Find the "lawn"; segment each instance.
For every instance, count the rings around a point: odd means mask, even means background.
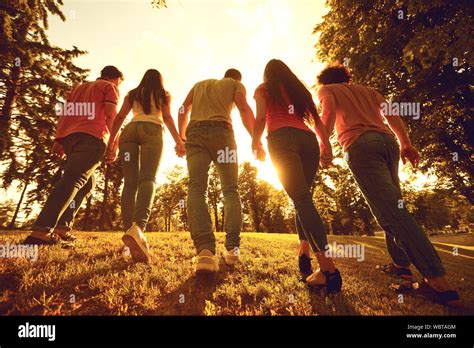
[[[124,252],[120,233],[108,232],[77,232],[79,239],[75,249],[41,248],[37,261],[15,258],[0,258],[0,315],[427,315],[474,314],[474,235],[432,237],[453,283],[463,297],[464,309],[448,309],[408,293],[402,296],[390,288],[391,284],[398,281],[383,274],[375,266],[389,262],[383,237],[330,236],[330,242],[363,244],[365,248],[364,261],[359,262],[354,259],[343,258],[335,260],[344,280],[343,292],[327,300],[324,293],[308,289],[299,279],[296,254],[298,248],[297,235],[256,233],[242,233],[241,263],[234,268],[226,267],[221,260],[221,270],[216,277],[198,279],[193,273],[194,250],[188,233],[147,233],[153,259],[149,265],[132,263]],[[1,231],[0,244],[18,243],[24,239],[26,232]],[[224,235],[218,232],[218,250],[222,251]]]

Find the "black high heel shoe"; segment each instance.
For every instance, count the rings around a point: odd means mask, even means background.
[[[311,258],[307,255],[303,254],[299,256],[299,262],[298,260],[300,275],[301,273],[301,281],[306,282],[306,278],[313,273],[312,268],[311,262]]]
[[[326,290],[327,294],[332,294],[340,292],[342,288],[342,278],[338,269],[337,269],[332,273],[328,272],[330,271],[322,272],[326,278]]]

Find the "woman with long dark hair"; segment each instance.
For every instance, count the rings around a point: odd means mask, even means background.
[[[328,166],[332,160],[332,151],[328,136],[318,114],[310,92],[282,60],[271,59],[267,64],[264,73],[264,82],[255,91],[257,110],[256,122],[254,128],[252,147],[259,158],[263,158],[259,146],[261,137],[266,125],[268,133],[268,147],[272,162],[277,170],[279,178],[285,190],[293,202],[296,211],[295,221],[300,240],[299,267],[304,281],[311,285],[325,287],[328,293],[335,293],[340,291],[342,287],[342,279],[332,259],[324,255],[328,247],[326,232],[324,225],[313,203],[311,189],[320,161],[322,166]],[[313,273],[310,258],[310,248],[311,246],[321,268]],[[314,128],[321,142],[320,147],[315,133],[311,130],[310,126]]]
[[[121,209],[124,227],[126,232],[122,239],[125,245],[129,247],[132,259],[139,262],[148,262],[150,257],[148,245],[144,233],[151,211],[156,185],[155,181],[163,149],[163,123],[167,126],[176,144],[175,150],[178,156],[183,156],[185,152],[184,144],[179,136],[170,112],[170,96],[163,86],[163,81],[160,72],[154,69],[148,69],[144,75],[139,85],[128,93],[124,100],[122,107],[115,120],[112,128],[110,144],[112,144],[125,118],[131,110],[133,114],[131,121],[126,126],[120,135],[119,142],[120,157],[124,180],[121,201]]]

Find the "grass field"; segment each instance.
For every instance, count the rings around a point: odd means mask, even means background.
[[[344,280],[343,291],[328,301],[322,292],[311,291],[299,280],[296,259],[298,245],[296,235],[255,233],[242,233],[241,263],[234,268],[226,267],[221,261],[221,270],[217,276],[209,279],[196,278],[193,273],[194,250],[188,233],[147,233],[153,259],[149,265],[133,264],[124,254],[120,233],[100,232],[79,232],[77,245],[74,250],[56,248],[41,248],[36,262],[17,258],[0,258],[0,315],[425,315],[474,314],[474,235],[438,236],[432,239],[443,260],[451,280],[463,298],[464,308],[455,310],[446,308],[410,294],[405,294],[402,299],[389,285],[397,281],[381,273],[375,266],[389,262],[383,237],[330,236],[330,243],[362,243],[365,247],[365,260],[359,263],[354,259],[340,259],[336,260]],[[0,244],[22,242],[26,232],[0,232]],[[224,234],[217,234],[218,250],[222,251]],[[458,248],[458,255],[453,255],[452,248]]]

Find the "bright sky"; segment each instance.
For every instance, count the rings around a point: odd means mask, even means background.
[[[314,27],[325,13],[324,0],[168,0],[168,8],[152,9],[150,0],[117,1],[105,0],[66,0],[62,10],[67,18],[66,23],[55,17],[50,17],[49,38],[52,43],[64,48],[76,47],[90,52],[76,61],[77,65],[91,70],[90,79],[95,79],[104,65],[115,65],[125,73],[125,80],[120,87],[122,96],[137,85],[148,68],[158,69],[164,77],[165,87],[172,95],[172,112],[176,119],[178,109],[190,88],[198,81],[210,78],[221,78],[226,70],[231,67],[239,69],[243,75],[243,82],[247,89],[249,105],[255,110],[253,92],[262,81],[263,70],[269,59],[278,58],[286,62],[299,78],[309,86],[314,84],[316,75],[323,66],[314,58],[316,38],[312,33]],[[259,177],[281,188],[269,158],[263,163],[254,160],[250,147],[250,139],[236,113],[233,117],[240,162],[249,160],[259,168]],[[177,164],[186,165],[185,159],[178,159],[174,153],[174,142],[166,132],[164,153],[157,181],[162,182],[167,169]],[[436,177],[410,173],[400,171],[402,181],[407,181],[419,188],[436,182]],[[1,190],[0,195],[18,201],[19,194],[13,185],[8,191]],[[20,220],[25,217],[21,213]]]
[[[228,68],[235,67],[242,72],[250,106],[255,110],[254,90],[262,82],[264,66],[272,58],[282,59],[309,87],[314,84],[317,72],[323,66],[314,59],[316,38],[311,32],[326,11],[323,0],[168,0],[168,8],[153,9],[149,0],[116,1],[66,0],[63,11],[67,18],[66,23],[56,18],[50,21],[49,35],[51,42],[65,48],[74,46],[90,52],[76,61],[77,65],[91,70],[90,79],[95,79],[104,65],[115,65],[125,74],[125,80],[119,88],[122,96],[138,85],[145,71],[150,68],[158,69],[163,74],[165,87],[172,95],[172,111],[176,121],[178,109],[190,88],[198,81],[210,78],[221,78]],[[250,159],[259,169],[259,176],[281,188],[268,156],[265,163],[254,161],[250,146],[251,141],[240,120],[239,114],[235,112],[233,119],[238,147],[239,162]],[[164,152],[158,180],[162,182],[166,169],[178,163],[185,166],[185,160],[175,157],[173,140],[167,132]]]

